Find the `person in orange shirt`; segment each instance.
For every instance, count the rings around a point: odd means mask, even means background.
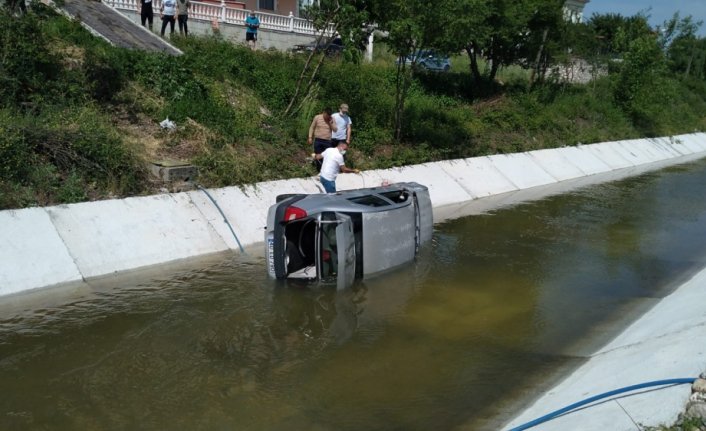
[[[319,114],[314,117],[309,129],[308,136],[308,144],[313,146],[314,154],[320,154],[327,149],[331,147],[331,143],[332,133],[338,131],[336,123],[331,114],[332,112],[331,108],[327,107]],[[321,162],[315,158],[316,162],[317,171],[321,171]]]

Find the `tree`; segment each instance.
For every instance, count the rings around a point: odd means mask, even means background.
[[[641,13],[630,17],[625,17],[619,14],[593,14],[587,24],[595,35],[595,39],[599,46],[599,51],[607,55],[618,56],[627,50],[627,46],[625,44],[642,36],[652,34],[653,32],[648,23],[648,16]],[[617,36],[618,32],[622,35],[618,40]]]
[[[25,0],[4,0],[0,5],[0,9],[3,7],[10,11],[12,13],[17,13],[18,11],[22,13],[26,13],[27,11]]]
[[[398,142],[401,138],[403,118],[406,98],[410,86],[420,50],[424,48],[433,48],[445,53],[448,45],[445,41],[448,26],[452,19],[454,0],[388,0],[375,3],[374,16],[378,24],[387,31],[387,38],[386,42],[389,50],[397,57],[395,104],[395,114],[394,137]],[[411,59],[411,64],[407,65],[407,58]]]
[[[657,35],[653,34],[643,35],[631,40],[626,31],[620,28],[615,37],[616,45],[626,47],[618,72],[614,79],[613,95],[617,104],[638,123],[649,124],[651,118],[656,118],[660,113],[661,107],[669,104],[669,100],[673,97],[673,91],[666,77],[666,59]]]
[[[344,43],[344,50],[353,53],[350,58],[355,61],[359,56],[359,49],[367,39],[368,34],[367,25],[368,19],[367,2],[360,0],[320,0],[306,8],[306,14],[313,23],[318,33],[315,43],[315,48],[310,53],[301,72],[291,99],[284,112],[285,116],[295,114],[299,109],[311,90],[320,69],[326,57],[326,53],[333,42],[336,35],[341,35]],[[323,46],[323,50],[318,48]]]
[[[658,28],[661,39],[661,44],[666,51],[669,66],[672,71],[678,73],[682,73],[686,76],[690,75],[695,62],[699,63],[704,54],[703,47],[696,35],[698,28],[702,25],[701,21],[695,22],[691,16],[680,19],[679,13],[675,13],[671,19],[664,22],[662,26]]]

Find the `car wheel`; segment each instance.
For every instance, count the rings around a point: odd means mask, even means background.
[[[445,65],[443,69],[444,72],[448,72],[450,70],[450,66],[449,65]]]
[[[423,62],[418,64],[419,69],[423,71],[428,71],[429,69],[429,68],[426,63]]]

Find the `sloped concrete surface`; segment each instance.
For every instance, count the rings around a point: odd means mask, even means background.
[[[87,278],[170,261],[227,250],[226,244],[188,198],[187,194],[175,194],[102,201],[53,207],[47,209],[56,230],[73,257],[82,275]]]
[[[583,148],[583,146],[578,146],[576,147],[567,147],[556,150],[561,152],[567,160],[581,169],[585,174],[587,176],[608,172],[613,169],[604,161],[597,156]]]
[[[564,181],[584,176],[585,174],[581,169],[564,156],[563,152],[546,149],[547,150],[538,150],[529,152],[528,155],[535,160],[536,163],[551,176],[559,181]]]
[[[452,177],[474,199],[495,195],[517,190],[519,189],[506,177],[502,173],[493,163],[491,159],[487,157],[479,157],[477,158],[463,159],[438,162],[438,165]]]
[[[105,39],[115,46],[132,49],[137,49],[152,52],[161,52],[172,55],[178,55],[182,52],[163,39],[138,25],[114,9],[98,1],[90,0],[65,0],[61,9],[71,17],[78,20],[93,33]],[[159,12],[155,10],[154,25],[156,29],[161,28],[161,22],[159,18]]]
[[[526,153],[518,153],[516,154],[504,154],[489,156],[493,165],[519,189],[524,189],[557,182],[558,180],[540,166],[531,156]]]
[[[28,208],[28,209],[4,211],[0,212],[0,295],[6,295],[45,286],[62,283],[81,281],[82,277],[66,246],[58,234],[45,209],[41,208]]]
[[[587,362],[550,391],[545,394],[507,425],[504,429],[508,430],[571,404],[593,396],[623,387],[662,379],[698,377],[706,368],[706,273],[705,269],[656,305],[607,345],[589,357]],[[558,418],[535,427],[537,431],[583,430],[640,431],[642,425],[655,426],[674,423],[688,401],[691,390],[690,385],[680,385],[658,390],[645,390],[612,398],[608,401]]]

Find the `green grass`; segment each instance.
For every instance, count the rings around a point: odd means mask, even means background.
[[[78,25],[37,4],[32,14],[22,18],[0,14],[0,57],[4,61],[0,76],[0,208],[15,208],[149,193],[161,185],[148,180],[145,167],[148,154],[177,158],[198,165],[205,186],[226,186],[315,174],[305,159],[310,150],[305,140],[311,117],[325,107],[348,103],[354,123],[353,143],[348,161],[354,168],[373,169],[452,158],[523,151],[541,148],[706,130],[706,81],[693,79],[685,81],[665,77],[664,91],[670,91],[670,110],[648,98],[630,106],[640,108],[640,119],[615,101],[616,75],[585,85],[550,83],[528,89],[529,72],[516,66],[500,69],[496,83],[473,81],[465,52],[452,57],[450,73],[414,74],[405,107],[401,142],[394,142],[395,58],[382,43],[375,43],[375,62],[358,64],[340,59],[326,60],[308,95],[291,116],[283,116],[306,58],[269,51],[253,51],[216,38],[174,38],[184,55],[177,57],[119,49],[93,37]],[[156,125],[167,116],[178,123],[177,132],[167,133]]]

